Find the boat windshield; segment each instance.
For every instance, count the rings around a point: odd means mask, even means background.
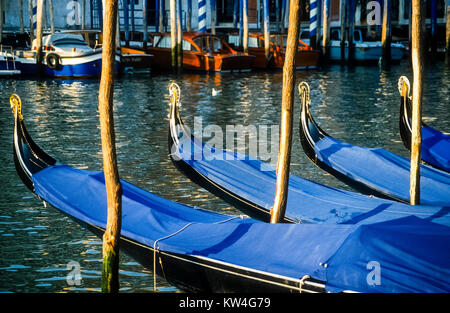
[[[69,39],[65,39],[57,40],[52,43],[53,46],[68,46],[66,45],[75,46],[73,45],[80,46],[88,46],[88,44],[84,41],[76,39],[71,38]]]
[[[204,52],[219,53],[223,51],[224,47],[222,42],[219,38],[211,36],[201,36],[194,39],[193,38],[194,43],[198,46],[200,50]]]

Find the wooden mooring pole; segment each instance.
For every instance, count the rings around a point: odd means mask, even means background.
[[[243,44],[243,49],[244,53],[248,53],[248,40],[249,34],[248,15],[248,0],[243,0]]]
[[[271,213],[270,223],[278,223],[284,221],[288,193],[292,138],[293,126],[293,106],[295,90],[295,56],[297,51],[300,23],[300,1],[291,1],[290,5],[288,34],[285,58],[283,69],[283,79],[282,102],[281,116],[280,137],[280,145],[277,166],[277,174],[276,191],[274,203]]]
[[[30,42],[30,46],[31,46],[34,39],[34,33],[33,16],[33,2],[32,0],[28,0],[28,9],[29,25],[30,31],[29,29]]]
[[[55,32],[54,14],[53,7],[53,0],[47,0],[48,2],[49,15],[50,19],[50,23],[51,33],[54,34]],[[82,23],[84,23],[83,21],[82,19]]]
[[[410,204],[415,205],[420,204],[420,170],[421,148],[421,142],[422,138],[421,133],[422,99],[423,49],[423,38],[425,13],[423,0],[412,0],[412,56],[413,78],[412,105],[412,124],[411,147],[411,162],[410,185]]]
[[[4,10],[3,4],[3,0],[0,0],[0,44],[2,43],[3,29],[3,23],[4,25],[3,16],[3,8]]]
[[[340,40],[341,56],[341,60],[343,63],[346,59],[345,53],[346,49],[346,40],[347,20],[346,16],[347,6],[347,0],[341,0],[340,5],[340,24],[341,22],[340,29]]]
[[[267,62],[269,61],[270,57],[270,37],[269,18],[269,0],[263,0],[263,11],[264,31],[264,40],[265,54]]]
[[[214,34],[216,33],[216,9],[217,5],[216,4],[216,0],[210,0],[211,16],[211,33]]]
[[[391,0],[384,0],[383,8],[382,31],[382,64],[384,68],[390,64],[391,56],[391,23],[390,18],[391,4]]]
[[[182,57],[183,59],[182,41],[182,37],[183,35],[181,22],[182,24],[182,1],[178,0],[178,2],[176,6],[177,16],[176,18],[177,22],[177,72],[180,73],[182,69],[182,63],[183,65]]]
[[[22,33],[24,33],[24,28],[23,11],[23,0],[19,0],[19,15],[20,31]]]
[[[186,28],[187,32],[191,32],[192,30],[192,24],[191,26],[192,18],[192,0],[187,0],[187,9],[186,24]]]
[[[43,0],[37,0],[36,27],[36,57],[37,69],[38,75],[41,75],[43,71],[43,67],[42,63],[43,59],[42,46],[42,30],[43,4]]]
[[[176,0],[170,0],[170,19],[171,39],[171,66],[174,71],[177,67],[177,51],[176,20]]]
[[[148,35],[148,27],[147,8],[147,1],[145,0],[142,2],[142,6],[143,28],[143,48],[146,49],[149,36]],[[157,0],[156,3],[159,3],[159,0]]]
[[[446,41],[445,58],[447,66],[450,66],[450,0],[448,0],[446,10]]]
[[[119,247],[121,227],[122,195],[122,186],[120,182],[116,154],[113,109],[114,77],[116,46],[116,37],[118,13],[118,0],[105,0],[103,28],[103,41],[102,68],[99,92],[99,113],[104,173],[107,199],[107,222],[106,229],[103,236],[103,257],[102,280],[102,291],[106,293],[117,293],[119,290],[119,281],[118,277],[119,267]]]
[[[326,62],[329,56],[329,29],[330,31],[329,23],[330,21],[329,16],[329,12],[330,0],[323,0],[322,22],[322,28],[323,26],[322,35],[323,33],[322,42],[322,53],[324,61]]]

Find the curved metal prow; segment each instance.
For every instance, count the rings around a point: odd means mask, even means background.
[[[404,145],[409,151],[411,146],[411,104],[410,87],[410,83],[407,77],[401,76],[398,82],[398,89],[401,96],[400,112],[399,117],[399,125],[400,135]]]
[[[303,148],[308,157],[315,162],[316,156],[314,151],[314,147],[315,143],[319,141],[326,136],[328,136],[317,124],[314,120],[311,114],[310,109],[311,102],[310,99],[310,89],[309,85],[305,82],[301,82],[298,87],[301,101],[300,126],[299,124],[301,143]]]
[[[32,139],[27,131],[23,120],[22,111],[22,106],[20,98],[18,95],[13,94],[10,98],[11,109],[12,109],[15,119],[13,142],[13,146],[14,160],[17,173],[23,182],[30,190],[34,192],[34,186],[32,180],[32,175],[47,167],[55,164],[56,160],[43,151]]]

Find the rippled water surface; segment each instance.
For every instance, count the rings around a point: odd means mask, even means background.
[[[101,152],[97,102],[99,82],[95,80],[72,81],[62,80],[18,80],[0,79],[0,183],[0,292],[37,292],[100,291],[101,279],[101,240],[53,207],[43,205],[21,182],[15,172],[12,155],[12,141],[13,121],[8,99],[11,92],[22,96],[24,117],[30,134],[43,149],[61,162],[80,168],[94,170],[101,169]],[[239,214],[236,209],[192,183],[176,170],[169,159],[167,145],[169,97],[167,87],[170,82],[177,82],[182,90],[182,115],[187,125],[193,125],[194,117],[202,117],[203,127],[214,124],[225,130],[226,125],[275,125],[279,124],[282,82],[282,72],[268,73],[254,73],[205,75],[185,74],[181,76],[138,74],[128,75],[116,81],[114,99],[117,148],[121,177],[145,189],[172,200],[227,214]],[[303,79],[311,85],[312,112],[323,129],[340,140],[359,145],[384,148],[407,157],[398,132],[399,99],[396,80],[402,75],[413,76],[406,61],[385,72],[376,67],[359,67],[351,68],[334,66],[318,71],[296,72],[297,83]],[[427,66],[424,84],[423,119],[431,126],[450,133],[450,72],[440,63]],[[299,102],[296,96],[294,139],[291,172],[297,175],[340,188],[350,189],[313,165],[305,156],[299,142],[298,127]],[[153,273],[122,253],[121,258],[120,284],[122,292],[147,292],[153,290]],[[71,260],[80,264],[81,280],[79,285],[70,284],[66,278],[73,268],[69,267]],[[162,291],[178,291],[158,277],[156,286]],[[212,92],[213,88],[219,92],[215,96]]]

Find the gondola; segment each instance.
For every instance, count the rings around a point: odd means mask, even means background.
[[[367,148],[344,143],[330,136],[320,128],[313,118],[310,109],[309,86],[304,82],[299,85],[300,96],[302,100],[302,107],[300,119],[300,136],[303,149],[308,157],[318,166],[349,185],[364,193],[375,193],[399,201],[409,203],[410,160],[380,148]],[[420,204],[445,206],[450,207],[450,174],[425,165],[421,163],[420,198]]]
[[[450,135],[442,133],[422,122],[422,128],[421,132],[422,136],[421,149],[421,159],[427,164],[439,169],[450,173]],[[411,114],[411,99],[409,94],[410,86],[409,80],[403,75],[399,80],[399,90],[401,97],[400,115],[399,122],[400,136],[406,148],[410,151],[411,143],[411,127],[412,123]],[[406,88],[404,96],[402,93],[403,87]]]
[[[366,225],[329,225],[267,224],[248,218],[218,214],[176,203],[150,193],[123,180],[121,248],[141,263],[163,277],[170,283],[186,291],[239,292],[336,292],[349,291],[372,292],[450,292],[450,252],[446,248],[450,242],[450,228],[412,216],[384,222]],[[26,130],[21,111],[20,97],[13,95],[11,99],[15,120],[13,141],[15,166],[20,177],[27,187],[40,198],[63,212],[101,237],[105,229],[107,212],[106,191],[103,172],[76,169],[59,163],[36,145]],[[172,97],[177,98],[176,90],[172,89]],[[381,270],[382,276],[377,278]]]
[[[270,221],[270,211],[275,194],[276,178],[276,173],[275,169],[260,161],[240,154],[213,148],[192,135],[189,129],[183,122],[180,115],[180,102],[176,103],[172,102],[169,117],[169,132],[168,145],[171,158],[175,166],[191,180],[250,216],[266,222]],[[291,174],[290,178],[286,212],[283,222],[300,223],[360,224],[379,222],[411,215],[450,226],[449,208],[437,206],[412,206],[394,201],[368,196],[323,185]]]

